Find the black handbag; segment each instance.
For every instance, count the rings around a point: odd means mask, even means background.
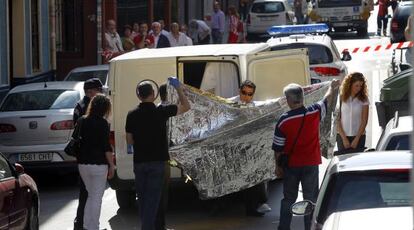
[[[73,133],[71,139],[67,145],[64,150],[67,155],[75,157],[78,157],[80,151],[81,139],[81,130],[82,122],[83,118],[80,118],[77,123],[76,125]]]

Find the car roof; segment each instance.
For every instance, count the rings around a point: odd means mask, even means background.
[[[267,42],[269,45],[271,47],[279,45],[295,43],[300,43],[319,44],[324,45],[328,47],[330,47],[331,43],[331,39],[328,35],[324,34],[323,35],[305,34],[297,34],[299,35],[294,35],[270,38]]]
[[[81,91],[83,90],[83,82],[69,81],[55,81],[53,82],[49,82],[33,83],[21,85],[15,87],[9,91],[9,94],[14,93],[30,91],[44,90],[63,89],[69,90],[71,89]],[[47,87],[44,87],[46,83]]]
[[[114,58],[111,62],[115,61],[126,60],[142,59],[151,58],[174,57],[199,56],[209,56],[232,55],[244,55],[258,52],[270,47],[265,43],[254,43],[252,44],[213,44],[209,45],[187,46],[174,47],[154,49],[141,49],[124,54]]]
[[[78,72],[82,72],[97,71],[104,70],[109,71],[109,64],[105,64],[103,65],[96,65],[88,66],[78,67],[72,70],[71,69],[71,73]]]
[[[409,133],[412,131],[412,117],[410,116],[400,116],[402,117],[398,117],[398,121],[395,125],[395,118],[391,119],[388,123],[386,127],[385,132],[388,132],[388,134]]]
[[[333,168],[334,172],[331,169],[330,173],[339,172],[363,171],[368,170],[395,169],[411,169],[412,165],[411,161],[412,155],[409,151],[381,151],[377,152],[366,152],[347,154],[342,155],[333,157],[331,161],[336,167]]]
[[[405,207],[393,207],[375,208],[352,210],[337,212],[331,214],[324,224],[324,229],[338,230],[353,229],[398,229],[400,230],[405,229],[412,229],[413,225],[412,222],[413,218],[413,214],[412,207],[407,206]]]

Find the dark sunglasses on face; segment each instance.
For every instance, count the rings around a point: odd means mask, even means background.
[[[242,90],[241,89],[241,94],[244,95],[248,96],[252,96],[255,94],[253,93],[247,93],[246,91]]]

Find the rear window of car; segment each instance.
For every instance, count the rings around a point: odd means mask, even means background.
[[[410,186],[409,173],[409,169],[395,169],[391,170],[375,170],[359,172],[351,172],[339,173],[332,176],[324,196],[322,202],[319,214],[317,217],[318,223],[324,223],[327,217],[334,212],[372,208],[387,207],[393,207],[410,206],[412,201]]]
[[[254,13],[275,13],[282,12],[286,9],[285,8],[282,2],[263,2],[259,3],[254,3],[251,9],[251,12]]]
[[[333,61],[333,57],[331,52],[329,48],[325,46],[316,44],[296,43],[291,43],[289,44],[285,44],[274,46],[270,49],[273,51],[292,49],[305,48],[307,48],[309,52],[309,64],[321,64],[332,63]]]
[[[85,81],[92,78],[99,78],[102,83],[105,85],[108,72],[107,70],[101,70],[99,71],[94,71],[80,72],[76,72],[70,73],[70,75],[64,80],[67,81]]]
[[[80,99],[80,92],[73,90],[39,90],[37,91],[28,91],[9,94],[5,99],[0,109],[0,111],[23,111],[38,110],[61,109],[67,109],[74,108],[76,104]]]
[[[386,150],[410,150],[410,147],[409,142],[410,136],[408,135],[400,135],[396,136],[393,136],[388,143],[386,147]]]

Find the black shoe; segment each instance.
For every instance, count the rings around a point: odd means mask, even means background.
[[[258,212],[255,210],[250,210],[246,211],[246,216],[261,217],[265,215],[265,213]]]

